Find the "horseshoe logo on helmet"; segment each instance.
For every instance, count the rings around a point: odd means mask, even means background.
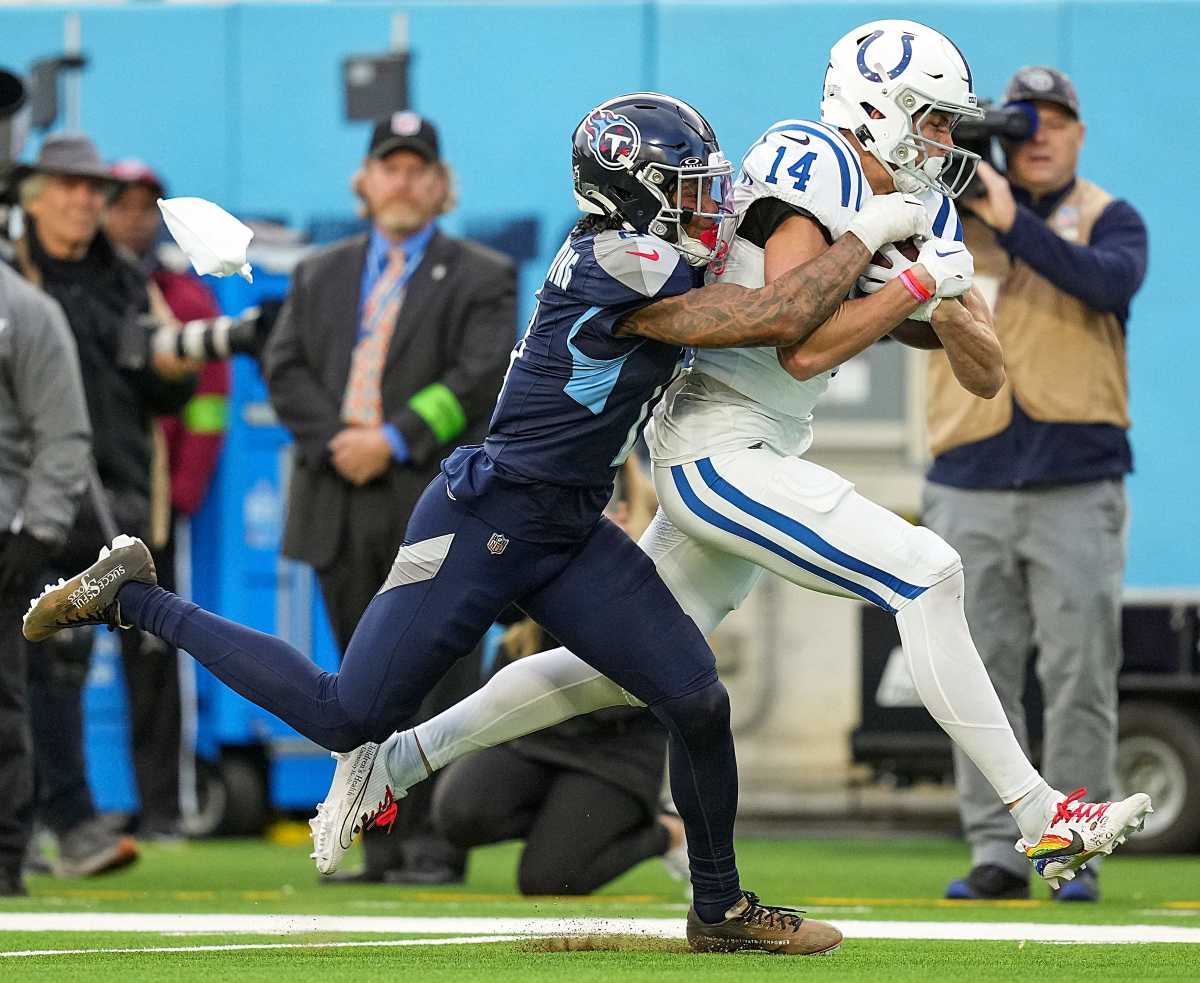
[[[857,67],[861,74],[869,81],[880,84],[883,80],[878,73],[868,67],[866,60],[866,53],[869,46],[885,33],[881,30],[876,30],[861,42],[858,50]],[[912,42],[916,36],[909,32],[901,33],[902,57],[896,66],[887,72],[888,79],[895,80],[908,66],[912,57]]]

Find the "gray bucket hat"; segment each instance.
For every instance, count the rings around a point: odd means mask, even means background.
[[[117,182],[101,157],[93,141],[81,132],[61,132],[47,137],[43,142],[36,158],[32,163],[20,163],[14,166],[11,175],[13,182],[19,182],[30,175],[39,173],[94,178],[113,188],[117,186]]]

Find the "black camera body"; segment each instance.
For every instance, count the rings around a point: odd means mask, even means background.
[[[976,154],[983,160],[995,164],[1000,163],[997,141],[1020,142],[1030,139],[1036,132],[1038,125],[1036,109],[1030,104],[1018,102],[999,106],[993,100],[981,100],[979,106],[984,115],[979,119],[963,119],[954,130],[954,144]],[[976,175],[963,193],[963,197],[978,197],[984,194],[983,181]]]

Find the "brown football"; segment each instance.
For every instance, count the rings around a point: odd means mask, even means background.
[[[913,237],[904,241],[893,244],[899,252],[911,261],[915,262],[919,254],[920,246]],[[891,260],[881,252],[876,252],[870,262],[885,269],[891,269],[893,264]]]

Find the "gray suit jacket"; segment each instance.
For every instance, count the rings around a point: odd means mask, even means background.
[[[385,362],[381,385],[384,418],[402,433],[412,457],[405,465],[395,464],[383,478],[395,491],[393,508],[388,516],[359,515],[350,508],[355,489],[332,468],[326,444],[341,429],[340,408],[358,332],[361,277],[368,244],[366,235],[335,243],[297,265],[286,300],[264,354],[264,368],[273,404],[281,421],[294,437],[296,453],[283,544],[284,554],[322,570],[335,561],[348,522],[377,523],[381,535],[402,531],[419,496],[454,446],[482,439],[515,341],[515,269],[506,257],[471,242],[453,239],[438,232],[433,235],[420,265],[409,280]],[[409,402],[417,392],[438,381],[454,393],[467,418],[465,429],[442,443]]]

